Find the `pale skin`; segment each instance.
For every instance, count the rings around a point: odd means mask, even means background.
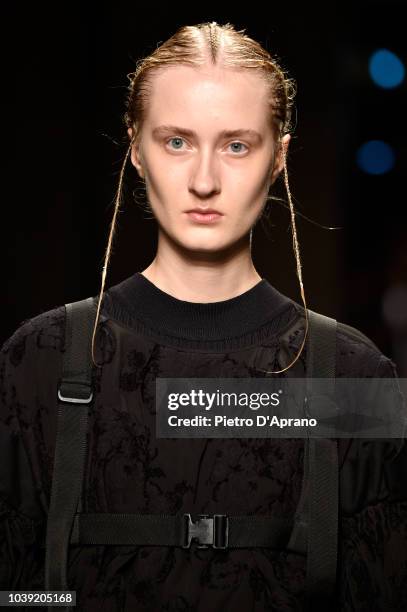
[[[182,65],[166,68],[154,76],[149,108],[141,129],[141,139],[132,146],[131,160],[139,175],[145,182],[148,198],[158,225],[158,243],[155,258],[142,274],[163,291],[178,299],[193,302],[215,302],[230,299],[250,289],[262,279],[253,265],[250,244],[250,231],[261,213],[270,187],[283,169],[282,145],[287,151],[291,135],[284,135],[279,148],[269,125],[265,83],[255,74],[211,67],[194,68]],[[196,207],[216,209],[224,215],[214,223],[204,225],[193,221],[185,211]],[[153,131],[163,124],[194,131],[196,135],[186,135],[177,130]],[[226,136],[220,132],[239,129],[256,131],[260,136],[245,134]],[[128,133],[131,139],[133,134],[130,127]]]

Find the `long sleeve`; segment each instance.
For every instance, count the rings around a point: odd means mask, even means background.
[[[34,356],[38,339],[38,330],[31,320],[23,323],[4,344],[0,352],[0,549],[0,590],[44,589],[44,568],[45,550],[44,545],[46,514],[46,501],[40,484],[36,478],[38,467],[32,459],[32,454],[27,448],[38,443],[38,431],[35,425],[37,407],[42,405],[35,388],[36,372]]]
[[[407,446],[405,438],[387,440],[353,440],[347,456],[346,464],[349,471],[343,474],[343,478],[353,479],[353,491],[358,493],[359,500],[354,499],[353,503],[358,506],[357,511],[341,517],[338,556],[340,560],[338,582],[340,587],[338,611],[343,612],[357,611],[382,612],[402,612],[407,610]],[[382,355],[375,376],[389,378],[397,376],[394,363]],[[372,495],[373,482],[375,491]],[[359,473],[355,478],[356,469]]]

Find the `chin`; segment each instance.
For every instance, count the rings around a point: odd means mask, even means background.
[[[203,237],[199,239],[191,237],[191,240],[185,240],[185,234],[183,237],[177,238],[177,242],[183,249],[192,253],[209,255],[210,254],[215,254],[223,251],[231,247],[236,242],[233,240],[228,240],[218,237],[210,239]]]

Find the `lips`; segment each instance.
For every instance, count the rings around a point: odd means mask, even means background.
[[[219,215],[223,214],[214,209],[202,209],[196,208],[198,209],[193,209],[186,211],[189,213],[210,214],[215,214]]]
[[[208,209],[204,211],[195,210],[187,211],[187,215],[192,221],[200,223],[212,223],[217,221],[221,219],[223,215],[219,212]]]

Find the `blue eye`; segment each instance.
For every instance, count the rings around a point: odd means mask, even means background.
[[[176,141],[182,141],[183,139],[179,137],[173,137],[167,142]]]
[[[237,141],[232,143],[231,144],[230,146],[238,144],[237,145],[243,146],[247,148],[246,145],[245,145],[242,143]],[[238,150],[237,152],[239,152]]]

